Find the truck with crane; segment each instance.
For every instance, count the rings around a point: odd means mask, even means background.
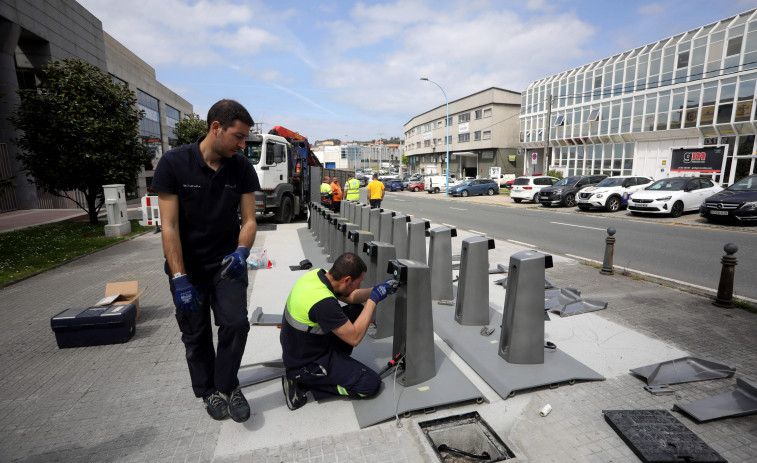
[[[306,137],[280,126],[275,126],[267,134],[251,133],[246,140],[244,154],[254,166],[257,173],[261,189],[255,193],[256,214],[273,214],[276,221],[280,223],[290,223],[294,217],[306,214],[311,197],[311,185],[319,187],[321,178],[313,178],[312,167],[322,168],[322,164],[314,154]],[[311,199],[319,202],[320,196]]]

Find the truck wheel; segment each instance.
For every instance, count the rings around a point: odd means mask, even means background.
[[[290,223],[292,219],[293,211],[293,206],[291,198],[288,196],[283,196],[279,209],[275,212],[275,220],[279,223]]]
[[[621,203],[620,198],[616,196],[611,196],[613,197],[608,198],[605,208],[608,212],[617,212],[620,208]]]

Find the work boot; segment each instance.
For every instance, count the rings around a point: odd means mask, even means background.
[[[286,376],[282,376],[282,384],[285,397],[288,408],[293,411],[301,407],[307,403],[307,398],[306,391],[301,389],[297,382],[287,378]]]
[[[227,401],[222,394],[216,391],[216,392],[202,399],[206,406],[206,410],[211,417],[216,420],[221,420],[227,417],[228,413],[228,406]]]
[[[228,412],[232,419],[237,422],[246,422],[250,417],[250,407],[248,402],[242,393],[240,388],[238,387],[233,390],[229,396],[228,403]]]

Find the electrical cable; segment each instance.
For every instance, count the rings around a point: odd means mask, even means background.
[[[396,395],[396,391],[397,377],[400,366],[400,363],[404,368],[404,358],[399,360],[395,368],[394,380],[393,389],[393,398],[395,402],[395,408],[396,428],[402,428],[403,426],[398,415],[398,410],[399,400]]]
[[[490,460],[491,458],[489,454],[485,450],[479,455],[464,451],[456,448],[450,447],[446,444],[442,444],[437,447],[437,450],[440,452],[444,451],[459,454],[471,458],[475,460]]]

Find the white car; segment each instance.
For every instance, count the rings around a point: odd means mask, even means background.
[[[577,204],[580,210],[588,210],[592,208],[602,208],[610,212],[615,212],[628,203],[628,198],[634,193],[641,190],[654,181],[648,177],[626,176],[613,176],[605,179],[594,187],[589,187],[580,191],[577,196]]]
[[[510,196],[517,204],[524,200],[534,201],[534,203],[538,203],[539,192],[543,188],[554,185],[559,179],[549,176],[524,176],[516,178],[513,182],[512,187],[510,192]]]
[[[647,213],[668,214],[672,217],[679,217],[686,211],[698,211],[701,204],[706,198],[724,189],[708,178],[672,177],[658,180],[642,190],[631,195],[628,204],[628,210],[633,214]]]

